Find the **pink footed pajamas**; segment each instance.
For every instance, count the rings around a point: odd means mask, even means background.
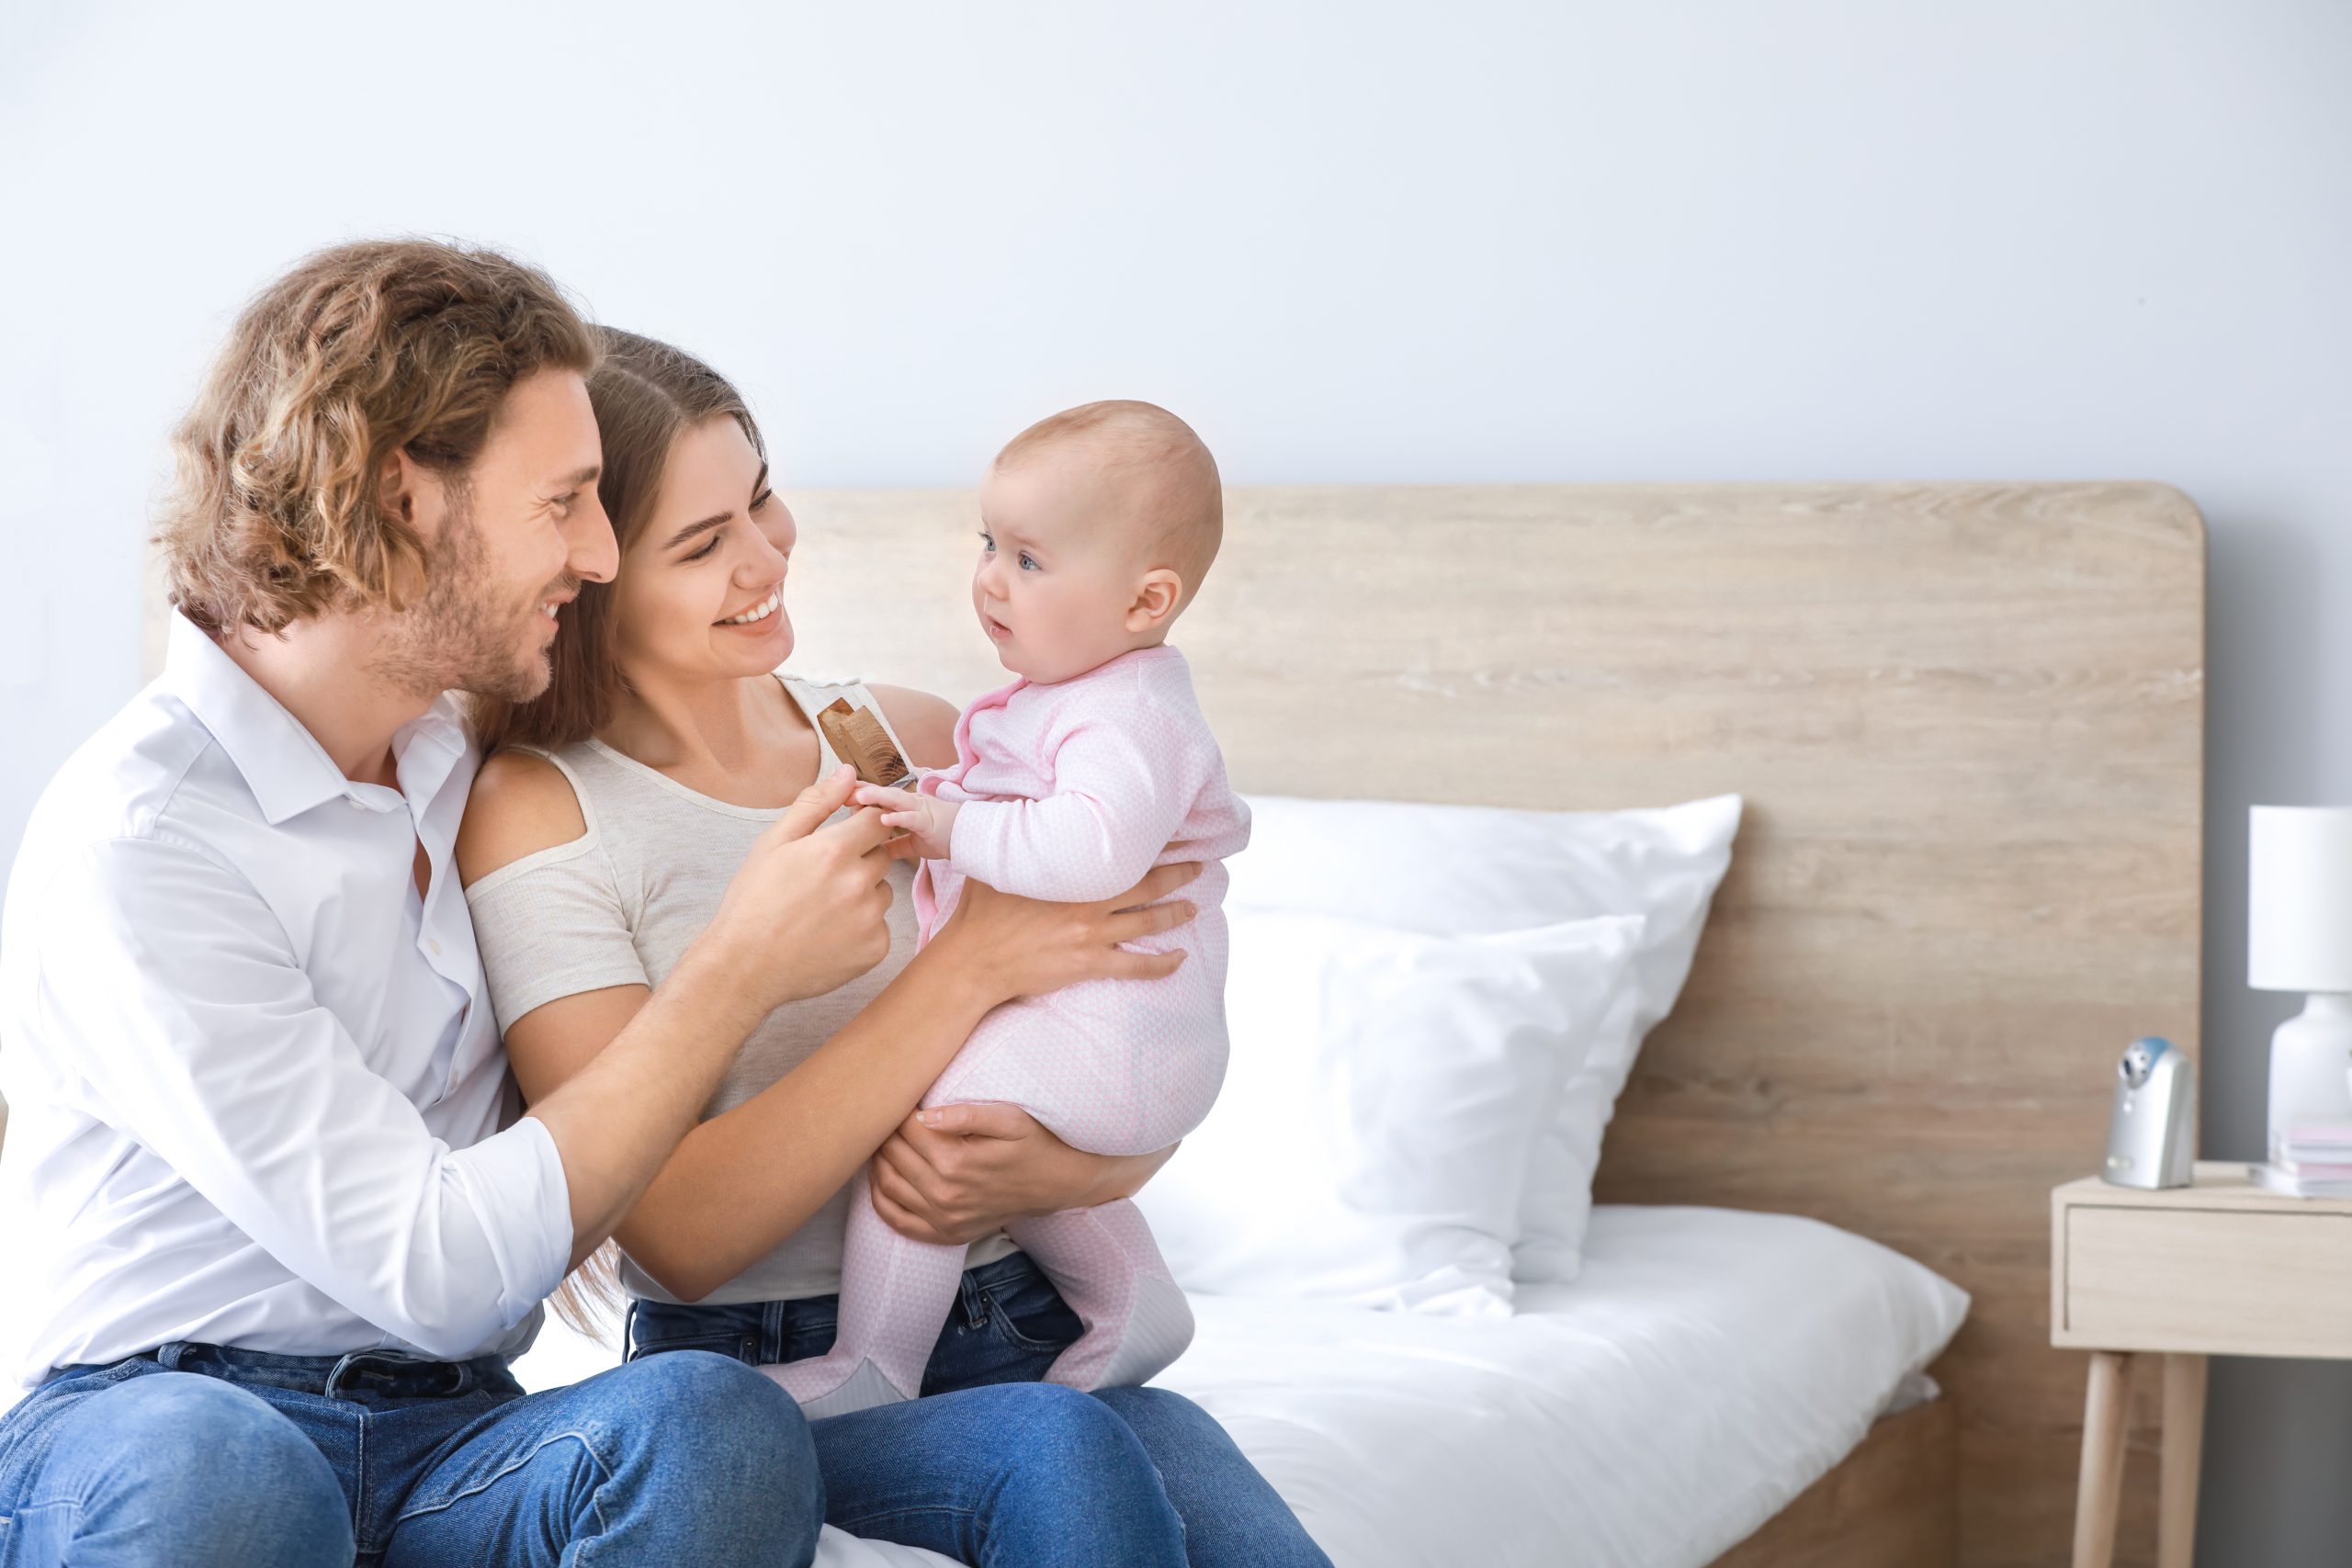
[[[983,1020],[922,1102],[999,1101],[1018,1105],[1073,1146],[1099,1154],[1133,1155],[1168,1147],[1200,1123],[1220,1088],[1228,1051],[1222,997],[1227,960],[1224,859],[1248,843],[1249,813],[1231,791],[1182,654],[1165,646],[1129,652],[1074,679],[1048,685],[1019,681],[972,704],[956,725],[957,763],[922,777],[920,788],[960,803],[947,861],[926,861],[914,884],[915,905],[925,941],[953,911],[967,876],[1023,897],[1079,903],[1117,896],[1159,863],[1200,861],[1202,875],[1172,897],[1195,904],[1196,920],[1132,946],[1140,951],[1188,950],[1185,964],[1165,979],[1092,981],[998,1007]],[[861,1172],[849,1207],[836,1345],[823,1356],[767,1370],[815,1418],[914,1396],[965,1266],[966,1248],[915,1242],[890,1230],[875,1213]],[[1192,1337],[1192,1316],[1134,1203],[1123,1201],[1010,1224],[1008,1233],[1050,1277],[1084,1325],[1084,1334],[1052,1364],[1047,1380],[1084,1389],[1143,1382],[1179,1356]]]

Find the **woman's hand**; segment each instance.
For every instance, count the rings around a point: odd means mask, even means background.
[[[893,1229],[921,1242],[961,1246],[999,1230],[1009,1221],[1132,1196],[1174,1150],[1136,1156],[1097,1156],[1072,1148],[1016,1106],[999,1103],[950,1104],[910,1115],[876,1153],[869,1168],[874,1208]]]
[[[1155,867],[1127,893],[1092,903],[1048,902],[1007,894],[967,877],[955,911],[926,950],[952,953],[999,1001],[1054,990],[1083,980],[1111,978],[1148,979],[1172,975],[1187,956],[1183,951],[1133,953],[1119,945],[1167,931],[1195,919],[1197,908],[1188,901],[1158,902],[1200,875],[1198,863],[1178,863]]]

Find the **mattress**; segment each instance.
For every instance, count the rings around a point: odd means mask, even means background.
[[[1877,1245],[1806,1219],[1715,1209],[1602,1207],[1595,1212],[1584,1274],[1574,1285],[1523,1288],[1518,1314],[1503,1320],[1441,1317],[1293,1300],[1197,1296],[1198,1338],[1160,1382],[1194,1398],[1227,1427],[1340,1568],[1700,1568],[1742,1540],[1850,1452],[1876,1417],[1931,1389],[1921,1374],[1960,1325],[1968,1300],[1956,1286]],[[549,1386],[599,1369],[610,1356],[551,1325],[516,1371],[528,1387]],[[818,1568],[938,1568],[947,1558],[827,1530]]]

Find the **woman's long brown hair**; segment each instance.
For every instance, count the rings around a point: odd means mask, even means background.
[[[732,417],[764,460],[765,446],[745,402],[733,387],[706,364],[679,349],[638,334],[598,326],[601,357],[586,379],[604,452],[598,493],[624,558],[657,503],[665,465],[678,435],[716,416]],[[552,750],[584,740],[609,723],[626,680],[616,657],[613,629],[614,584],[590,582],[561,610],[550,658],[552,679],[541,695],[523,704],[475,696],[469,713],[486,758],[504,746]],[[617,1347],[626,1310],[616,1243],[608,1240],[565,1280],[552,1300],[559,1319],[594,1340]]]
[[[669,456],[679,434],[716,417],[732,417],[764,461],[765,446],[745,401],[731,385],[698,358],[665,344],[617,329],[597,327],[602,356],[586,381],[601,434],[603,462],[598,492],[624,558],[655,506]],[[551,681],[540,696],[521,704],[473,698],[469,715],[486,757],[504,745],[553,749],[584,740],[609,723],[625,681],[615,656],[612,624],[614,584],[585,582],[575,599],[559,611],[559,631],[550,652]]]

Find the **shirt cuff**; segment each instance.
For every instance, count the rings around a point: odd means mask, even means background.
[[[553,1135],[537,1118],[526,1116],[509,1128],[461,1152],[465,1179],[500,1278],[499,1309],[502,1325],[510,1328],[550,1296],[568,1272],[573,1240],[568,1181]]]

